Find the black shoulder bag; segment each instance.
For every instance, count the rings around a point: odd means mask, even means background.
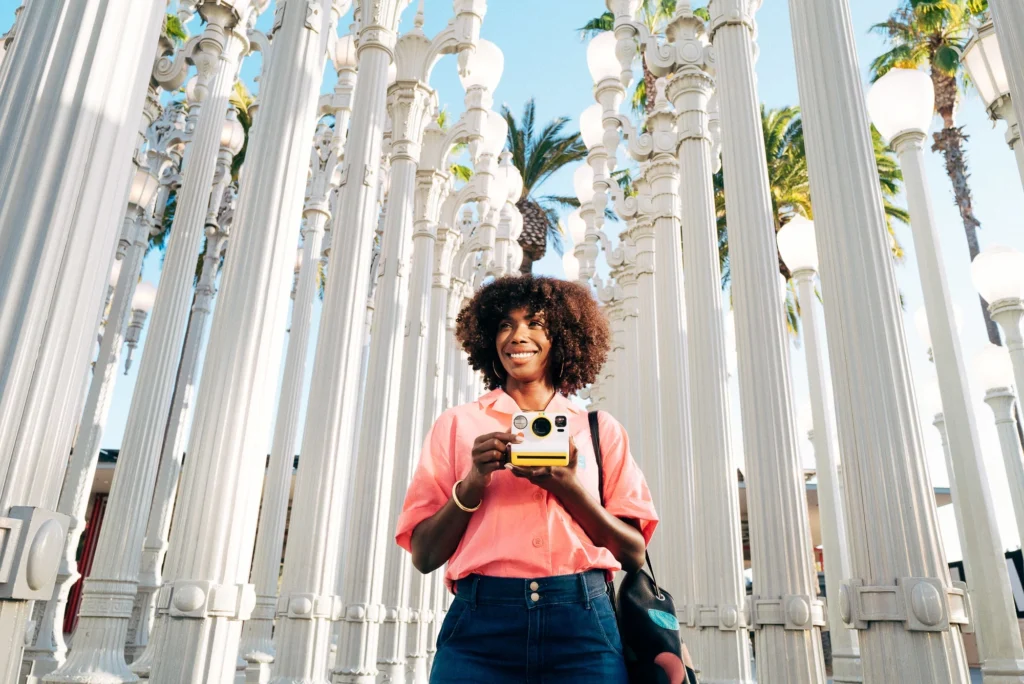
[[[617,592],[609,586],[614,603],[630,684],[680,684],[697,681],[694,672],[683,665],[681,639],[672,596],[657,584],[649,554],[645,552],[647,572],[643,569],[626,573]],[[601,506],[605,505],[603,459],[600,444],[597,411],[590,411],[589,423],[597,468]]]

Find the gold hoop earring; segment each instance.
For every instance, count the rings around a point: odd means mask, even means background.
[[[501,372],[498,369],[495,361],[492,361],[492,370],[497,378],[500,380],[504,379],[505,375]]]

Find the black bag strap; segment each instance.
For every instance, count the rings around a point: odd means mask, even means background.
[[[598,474],[598,482],[600,502],[603,508],[605,504],[603,458],[603,454],[600,445],[598,411],[589,411],[588,416],[592,442]],[[662,594],[656,578],[648,551],[645,549],[645,560],[658,596]]]

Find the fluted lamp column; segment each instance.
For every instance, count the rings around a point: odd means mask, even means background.
[[[730,257],[749,514],[753,593],[750,620],[754,632],[759,678],[791,684],[825,683],[820,627],[825,623],[824,607],[817,597],[817,577],[813,569],[805,488],[797,443],[790,378],[788,339],[778,298],[779,269],[772,208],[754,63],[756,54],[754,14],[761,5],[761,0],[710,0],[711,38],[715,54],[717,91],[721,111],[726,201],[730,227]]]
[[[167,549],[170,523],[178,488],[178,478],[184,453],[185,438],[191,419],[195,380],[216,292],[216,281],[228,239],[230,220],[219,221],[223,209],[226,216],[230,216],[230,207],[224,203],[232,160],[244,144],[244,132],[233,107],[223,124],[215,174],[215,182],[210,197],[205,229],[206,243],[201,272],[196,287],[176,377],[170,411],[166,424],[152,503],[150,507],[140,568],[138,592],[135,598],[125,651],[134,672],[139,673],[133,662],[142,655],[148,644],[156,609],[156,594],[162,582],[162,568]]]
[[[828,336],[845,494],[852,578],[844,583],[839,596],[843,621],[857,629],[865,683],[925,681],[941,684],[970,681],[960,629],[967,620],[963,591],[950,583],[923,446],[923,436],[910,373],[899,298],[855,44],[855,38],[848,0],[790,0],[789,5],[808,164],[818,232],[817,242],[827,327],[841,333]],[[723,133],[728,136],[729,120],[723,117]]]
[[[893,69],[874,84],[867,96],[868,109],[877,129],[896,151],[902,168],[934,359],[941,396],[952,469],[950,475],[956,484],[964,529],[971,532],[962,540],[965,569],[975,616],[982,670],[989,682],[1024,682],[1024,654],[1008,577],[1004,567],[1002,545],[969,393],[965,363],[958,337],[924,169],[924,140],[934,112],[934,91],[930,76],[919,70]]]
[[[839,456],[835,444],[835,422],[832,398],[829,388],[821,338],[821,324],[815,285],[818,261],[814,223],[797,214],[777,234],[779,252],[792,274],[797,286],[808,373],[812,419],[812,440],[816,464],[817,488],[828,601],[827,605],[833,664],[833,681],[838,682],[863,682],[857,634],[842,622],[839,597],[842,582],[851,576],[851,570],[846,530],[845,509],[839,481],[838,466]]]
[[[985,392],[984,401],[992,410],[999,441],[1018,529],[1024,529],[1024,459],[1014,417],[1015,396],[1012,361],[1006,347],[989,344],[976,354],[971,375],[976,379],[979,388]]]
[[[248,582],[262,481],[265,475],[265,433],[252,427],[270,424],[277,367],[282,355],[295,245],[294,228],[300,217],[317,101],[330,36],[347,3],[314,6],[286,3],[276,15],[273,54],[262,77],[260,122],[252,131],[233,224],[232,256],[224,269],[188,446],[189,457],[182,468],[180,495],[172,520],[170,548],[165,566],[168,576],[157,601],[163,613],[163,634],[150,677],[150,682],[227,682],[235,677],[242,621],[248,618],[255,602],[255,588]]]
[[[1007,123],[1006,142],[1015,155],[1022,183],[1024,183],[1024,138],[1022,138],[1020,122],[1011,99],[1008,73],[1000,49],[1000,42],[996,28],[991,20],[976,29],[971,39],[963,49],[961,60],[981,98],[992,121],[1003,119]],[[1024,22],[1024,14],[1019,19]]]
[[[88,370],[133,171],[133,154],[162,17],[162,6],[130,0],[68,1],[26,4],[18,20],[18,30],[0,69],[0,140],[4,140],[0,174],[5,180],[0,192],[0,443],[0,514],[9,528],[20,524],[19,533],[7,535],[4,554],[21,552],[0,586],[0,681],[14,681],[20,671],[30,601],[51,599],[69,519],[55,511],[88,381]]]

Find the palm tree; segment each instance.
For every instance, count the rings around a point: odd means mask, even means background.
[[[167,38],[172,44],[179,46],[189,39],[189,33],[177,16],[168,12],[165,16],[162,30],[163,36]]]
[[[972,22],[982,19],[987,10],[987,0],[902,0],[900,5],[885,22],[875,25],[871,30],[884,36],[890,46],[889,50],[875,59],[871,65],[872,79],[876,80],[893,68],[926,68],[931,77],[935,93],[935,112],[942,118],[943,128],[933,135],[933,150],[942,154],[966,235],[971,260],[980,252],[977,231],[981,224],[974,213],[965,149],[968,137],[955,121],[955,110],[961,94],[968,85],[967,75],[960,62],[960,52],[968,40]],[[990,343],[1001,344],[998,329],[989,314],[985,302],[980,302]]]
[[[802,125],[798,107],[767,109],[762,105],[761,112],[771,201],[776,233],[797,213],[813,219],[813,212]],[[903,250],[894,234],[893,222],[909,223],[909,216],[906,210],[892,203],[902,186],[902,174],[893,155],[876,130],[872,129],[876,161],[878,169],[887,223],[891,238],[893,257],[898,260],[903,259]],[[713,178],[719,234],[720,255],[722,266],[723,287],[729,283],[728,244],[724,173],[721,169]],[[779,272],[788,279],[792,276],[780,256],[779,261]]]
[[[585,159],[587,155],[587,149],[578,131],[566,134],[564,130],[570,117],[557,117],[536,133],[535,101],[531,98],[525,105],[521,120],[517,120],[508,107],[503,106],[502,113],[508,125],[507,147],[512,154],[514,164],[523,177],[523,192],[516,205],[523,217],[523,228],[519,241],[524,253],[521,272],[526,274],[531,272],[533,262],[544,256],[549,239],[558,253],[562,252],[561,231],[557,211],[558,207],[579,207],[576,197],[554,196],[537,196],[536,193],[548,178],[557,171]]]
[[[638,13],[638,20],[645,25],[652,35],[664,36],[666,27],[676,12],[677,0],[642,0]],[[648,98],[647,93],[654,92],[657,78],[647,66],[645,55],[638,51],[637,57],[640,61],[643,72],[643,78],[637,82],[631,97],[632,111],[638,115],[646,115],[652,111],[655,104],[654,98]],[[579,29],[581,39],[591,38],[600,33],[614,29],[614,14],[609,11],[592,19]],[[706,8],[694,8],[694,14],[705,21],[709,21],[710,17]]]

